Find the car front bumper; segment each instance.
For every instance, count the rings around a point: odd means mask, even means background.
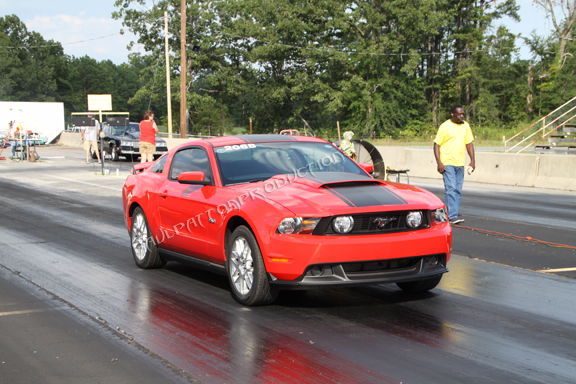
[[[388,260],[352,263],[338,263],[314,265],[309,266],[304,274],[293,280],[277,280],[274,275],[269,274],[270,283],[284,289],[336,288],[334,287],[407,282],[432,278],[448,272],[445,253],[397,260]],[[408,265],[394,265],[398,260]]]
[[[448,272],[447,265],[451,254],[452,234],[449,224],[445,223],[424,230],[382,234],[338,236],[292,235],[274,234],[260,244],[262,252],[271,283],[296,288],[316,285],[321,286],[360,285],[375,283],[385,283],[418,280]],[[436,265],[431,265],[429,257],[437,257]],[[318,269],[322,269],[323,273],[318,275]]]
[[[126,155],[140,155],[139,148],[135,147],[133,147],[121,146],[119,156]],[[168,151],[167,147],[156,147],[156,151],[153,155],[162,155]]]

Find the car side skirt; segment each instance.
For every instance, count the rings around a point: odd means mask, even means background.
[[[283,280],[277,279],[269,273],[269,282],[280,289],[295,290],[303,290],[321,288],[331,288],[394,283],[415,281],[431,279],[449,271],[446,265],[446,254],[438,254],[402,259],[411,261],[405,267],[383,267],[378,270],[377,261],[346,263],[338,263],[311,265],[307,267],[303,275],[294,280]],[[432,265],[428,262],[433,258],[437,258],[437,264]],[[381,260],[381,266],[395,260]]]
[[[216,273],[222,275],[227,275],[226,270],[224,265],[217,264],[193,257],[168,250],[159,248],[158,250],[162,258],[166,261],[174,261],[191,266],[197,268]]]

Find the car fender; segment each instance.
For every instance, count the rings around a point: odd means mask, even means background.
[[[236,218],[240,218],[247,223],[254,234],[264,256],[271,245],[271,233],[274,233],[278,225],[283,218],[296,216],[293,212],[282,205],[270,199],[267,199],[263,196],[248,200],[243,205],[235,204],[230,204],[231,209],[226,212],[222,217],[222,221],[219,227],[217,236],[220,252],[225,252],[221,244],[225,244],[226,238],[226,231],[231,221]],[[218,256],[225,260],[225,253]],[[215,247],[214,252],[218,252],[218,247]]]
[[[126,208],[124,214],[128,231],[130,231],[131,221],[130,214],[136,206],[139,206],[144,212],[148,221],[153,238],[158,238],[160,229],[157,213],[152,207],[154,206],[153,199],[153,195],[148,191],[155,190],[155,187],[151,185],[153,183],[136,183],[135,179],[139,175],[129,175],[124,185],[123,192],[123,203]]]

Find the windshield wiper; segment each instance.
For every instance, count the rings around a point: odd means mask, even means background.
[[[257,179],[245,181],[240,182],[236,183],[231,183],[225,185],[227,186],[231,186],[243,184],[252,183],[260,182],[270,179],[268,178],[265,178],[261,179]]]

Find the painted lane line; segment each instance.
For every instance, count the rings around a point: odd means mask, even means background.
[[[576,271],[576,267],[574,268],[568,268],[550,269],[539,270],[536,272],[542,272],[546,273],[553,272],[561,272]]]
[[[94,186],[102,188],[110,189],[116,191],[122,191],[122,189],[105,186],[100,185],[92,183],[82,181],[66,178],[50,175],[44,174],[40,174],[44,176],[45,176],[59,179],[69,181],[75,182],[88,185]]]
[[[33,309],[29,310],[12,311],[8,312],[0,312],[0,316],[18,315],[25,314],[35,313],[42,312],[50,311],[51,310],[41,309]]]

